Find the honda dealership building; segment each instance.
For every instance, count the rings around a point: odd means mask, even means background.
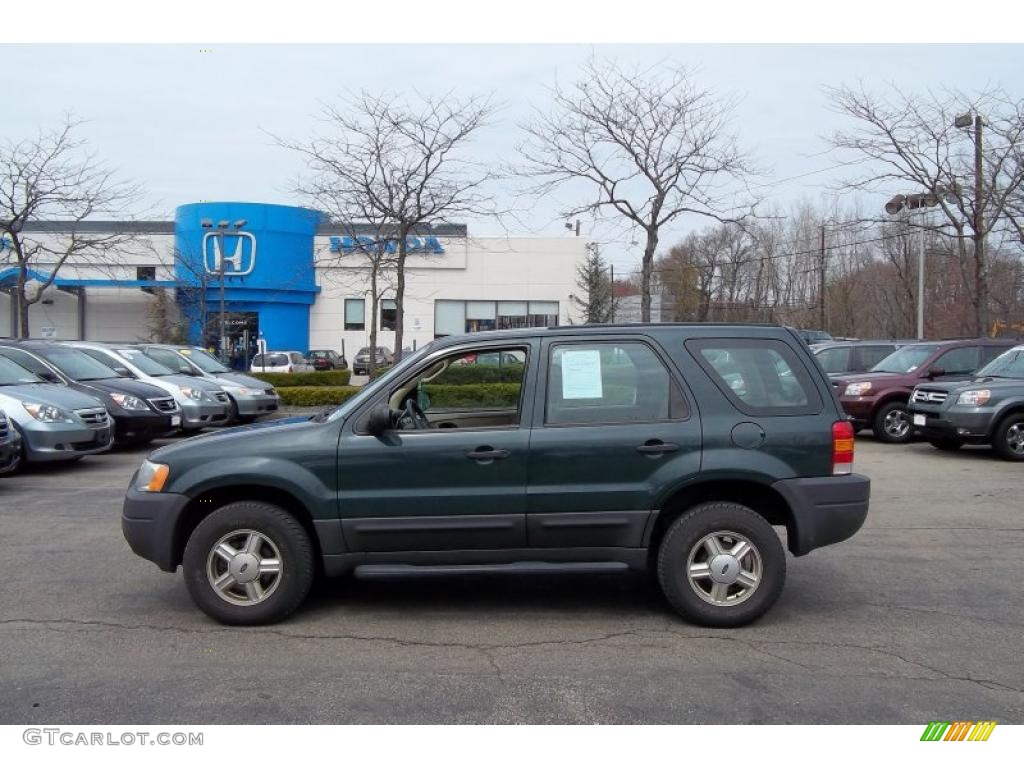
[[[190,341],[209,344],[218,338],[223,300],[226,333],[232,346],[261,336],[269,349],[333,349],[351,354],[368,343],[371,325],[378,327],[378,344],[393,349],[395,317],[393,269],[379,270],[378,309],[372,313],[370,253],[383,253],[385,262],[397,246],[361,225],[338,226],[311,209],[268,204],[203,202],[178,207],[174,221],[78,223],[75,236],[100,241],[116,236],[118,242],[101,257],[73,255],[60,269],[54,284],[30,310],[31,335],[61,339],[132,341],[166,336],[172,327],[180,326]],[[581,238],[475,237],[462,225],[424,227],[408,238],[404,347],[418,346],[438,336],[482,330],[564,324],[578,321],[572,299],[578,266],[586,254]],[[17,272],[9,242],[0,252],[0,336],[13,335],[16,325],[14,294]],[[38,222],[24,226],[24,237],[60,248],[71,234],[68,223]],[[29,293],[47,278],[53,266],[41,258],[33,265]]]

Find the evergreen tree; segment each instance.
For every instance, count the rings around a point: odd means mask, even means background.
[[[577,269],[577,285],[582,295],[573,298],[583,317],[583,322],[590,324],[611,322],[614,315],[614,294],[608,266],[600,254],[599,247],[595,244],[588,248],[588,256]]]

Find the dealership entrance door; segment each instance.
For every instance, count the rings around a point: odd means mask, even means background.
[[[251,360],[257,351],[257,340],[259,336],[259,313],[251,310],[246,312],[226,312],[224,318],[224,326],[225,342],[222,349],[220,341],[220,312],[209,313],[205,337],[205,347],[214,349],[221,360],[227,365],[238,370],[247,370]]]

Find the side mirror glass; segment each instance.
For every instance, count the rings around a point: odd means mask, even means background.
[[[381,435],[392,428],[391,412],[389,407],[384,403],[373,408],[369,413],[366,428],[369,433],[377,436]]]

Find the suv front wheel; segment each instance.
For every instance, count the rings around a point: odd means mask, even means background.
[[[874,436],[878,440],[886,443],[899,444],[910,442],[913,435],[913,431],[910,413],[906,404],[899,401],[893,401],[882,406],[874,416],[872,427]]]
[[[1008,416],[1001,421],[994,431],[992,443],[994,450],[1001,458],[1012,461],[1024,461],[1024,413],[1015,413]]]
[[[277,506],[253,501],[230,503],[217,510],[201,521],[187,541],[182,564],[186,585],[193,600],[208,615],[224,624],[251,625],[281,621],[301,604],[310,590],[314,573],[314,553],[308,534],[295,518]]]
[[[681,516],[666,532],[659,549],[657,567],[659,582],[668,601],[679,614],[695,623],[712,627],[736,627],[752,622],[765,613],[776,601],[783,587],[786,569],[785,554],[778,536],[770,524],[750,508],[732,502],[711,502],[698,505]]]

